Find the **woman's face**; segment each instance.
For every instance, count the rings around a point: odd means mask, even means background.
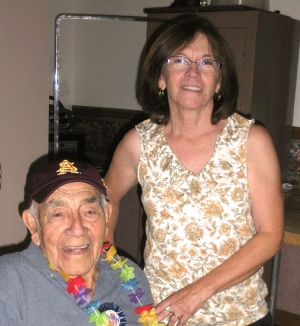
[[[176,70],[166,63],[163,68],[162,74],[159,80],[158,87],[161,89],[167,89],[168,98],[171,114],[173,110],[194,109],[200,110],[203,109],[213,109],[213,94],[218,92],[220,87],[220,78],[219,69],[212,73],[210,72],[201,72],[194,62],[187,70]],[[172,55],[178,55],[186,57],[193,61],[198,61],[202,59],[214,59],[207,37],[204,35],[199,33],[195,40],[182,50],[174,53]]]

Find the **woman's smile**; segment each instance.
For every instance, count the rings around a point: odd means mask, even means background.
[[[198,92],[202,91],[203,90],[199,87],[193,86],[183,86],[180,88],[187,90]]]

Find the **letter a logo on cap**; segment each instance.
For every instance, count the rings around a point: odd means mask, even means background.
[[[63,160],[63,162],[59,163],[60,167],[60,169],[55,172],[58,172],[57,176],[58,175],[60,175],[68,173],[74,173],[79,174],[78,170],[74,165],[74,163],[72,163],[67,160]]]

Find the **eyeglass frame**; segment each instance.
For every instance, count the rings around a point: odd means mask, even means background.
[[[222,69],[222,64],[219,62],[217,60],[208,58],[209,59],[201,59],[197,61],[193,61],[187,57],[182,55],[174,55],[172,56],[171,56],[166,59],[166,63],[170,64],[168,60],[171,58],[175,58],[174,57],[187,59],[190,63],[191,64],[188,64],[186,69],[184,70],[188,70],[194,62],[195,63],[196,63],[197,68],[200,69],[202,68],[201,64],[199,65],[200,62],[207,61],[213,61],[217,64],[217,68],[215,69],[215,73],[218,69]]]

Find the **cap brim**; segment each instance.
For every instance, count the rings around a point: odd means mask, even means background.
[[[67,179],[54,182],[45,186],[41,189],[35,194],[32,197],[33,200],[40,204],[44,202],[53,192],[62,186],[69,183],[77,182],[81,182],[89,184],[93,186],[101,192],[99,193],[101,193],[106,196],[106,190],[105,186],[101,187],[99,183],[89,180],[82,178],[75,180],[73,178],[69,180]]]

